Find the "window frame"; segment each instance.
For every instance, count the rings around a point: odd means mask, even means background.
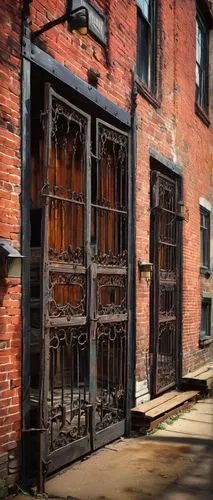
[[[200,267],[202,272],[208,272],[210,269],[210,211],[205,208],[201,206],[200,207]],[[203,227],[201,219],[204,215],[207,221],[207,225]],[[204,244],[206,247],[204,252],[201,251],[201,247],[202,245],[204,249]],[[202,260],[202,255],[203,255],[206,253],[203,259]]]
[[[211,324],[211,313],[212,301],[211,297],[202,297],[201,302],[201,310],[200,331],[200,344],[203,345],[212,341]],[[202,330],[202,326],[203,322],[205,322],[207,326],[206,330]],[[206,316],[206,318],[204,318],[204,313]]]
[[[142,89],[145,94],[150,94],[150,97],[155,99],[157,91],[156,71],[157,67],[157,4],[157,0],[150,0],[149,9],[150,7],[150,19],[147,18],[143,12],[139,4],[139,0],[136,0],[137,16],[137,40],[136,63],[136,68],[137,82]],[[147,71],[148,75],[147,82],[145,80],[139,69],[141,57],[141,50],[139,44],[139,18],[149,31],[148,52],[148,64]],[[147,95],[144,96],[147,97]]]
[[[198,112],[199,111],[205,115],[208,120],[209,100],[209,25],[202,13],[198,5],[197,4],[196,15],[196,53],[195,76],[195,101]],[[205,43],[204,48],[205,54],[204,68],[201,67],[197,59],[197,27],[200,27],[202,33],[205,37]],[[202,81],[202,88],[197,86],[197,66],[202,73],[201,79],[203,80],[203,73],[205,73],[204,77],[204,81]]]

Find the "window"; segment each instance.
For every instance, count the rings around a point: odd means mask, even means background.
[[[155,91],[155,69],[156,47],[156,0],[137,0],[137,69],[137,75],[149,89],[154,95]]]
[[[200,210],[200,260],[201,268],[208,269],[209,269],[210,265],[210,212],[201,207]]]
[[[200,340],[203,341],[208,340],[211,336],[211,298],[204,298],[202,299],[201,310],[201,323]]]
[[[203,111],[208,112],[208,47],[209,43],[208,28],[200,14],[199,10],[197,13],[196,26],[196,102]]]

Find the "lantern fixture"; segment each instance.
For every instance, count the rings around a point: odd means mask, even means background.
[[[74,30],[78,31],[82,35],[86,35],[88,32],[88,11],[86,7],[81,6],[73,10],[68,11],[62,16],[54,20],[47,23],[40,29],[32,33],[31,38],[33,42],[38,36],[58,25],[67,21],[68,23],[69,31],[74,31]]]
[[[177,204],[178,205],[178,209],[177,216],[180,221],[184,221],[188,222],[189,220],[189,210],[186,208],[184,203],[183,200],[179,200]]]
[[[11,242],[7,240],[3,239],[0,239],[0,278],[20,278],[21,276],[21,261],[23,257],[19,252],[19,251],[12,247]]]
[[[185,208],[183,200],[179,200],[178,203],[178,218],[182,220],[184,220],[185,216]]]
[[[142,261],[140,258],[138,261],[138,267],[140,275],[140,279],[141,277],[145,279],[146,279],[147,282],[150,282],[152,278],[152,276],[153,264],[149,262],[142,262]]]

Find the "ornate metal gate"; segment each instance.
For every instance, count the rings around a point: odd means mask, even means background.
[[[92,130],[97,150],[92,154],[90,140],[91,118],[54,92],[47,83],[46,88],[44,119],[45,125],[43,183],[41,195],[43,200],[42,271],[42,356],[40,394],[40,404],[41,450],[42,476],[45,470],[49,473],[82,455],[103,445],[124,433],[126,402],[127,328],[127,280],[128,186],[127,177],[128,173],[129,141],[128,135],[99,120]]]
[[[180,247],[178,205],[178,189],[177,180],[166,176],[156,171],[152,171],[151,176],[152,191],[151,210],[151,245],[152,257],[154,265],[153,272],[152,297],[151,306],[151,337],[152,371],[152,392],[153,396],[175,385],[177,381],[177,367],[179,352],[179,306],[180,284]]]

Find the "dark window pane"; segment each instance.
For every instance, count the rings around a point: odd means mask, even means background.
[[[205,231],[203,231],[203,265],[206,267],[208,267],[208,263],[207,246],[207,235]]]
[[[204,23],[199,14],[198,13],[196,24],[196,102],[205,110],[207,110],[208,100],[208,31]]]
[[[200,257],[201,267],[203,264],[204,259],[203,252],[203,232],[201,228],[200,233]]]
[[[150,32],[150,28],[148,23],[139,15],[138,18],[138,40],[137,63],[137,72],[139,77],[148,85],[149,59],[149,48]]]
[[[211,299],[204,299],[202,300],[201,317],[201,329],[200,336],[201,340],[205,339],[207,337],[211,336]]]
[[[156,12],[155,4],[156,0],[137,0],[137,7],[138,5],[137,14],[137,72],[138,76],[142,79],[146,86],[150,88],[152,92],[155,92],[155,70],[156,66],[155,62],[156,44]]]
[[[210,241],[210,216],[209,212],[202,210],[201,209],[200,218],[200,258],[201,266],[204,267],[209,268]]]

